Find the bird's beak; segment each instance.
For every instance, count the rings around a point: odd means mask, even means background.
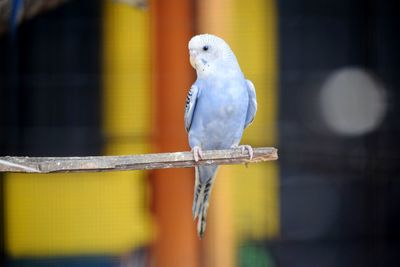
[[[190,57],[190,63],[194,69],[196,69],[195,60],[196,59],[191,56]]]
[[[191,49],[189,50],[190,60],[190,64],[191,62],[192,67],[196,69],[196,63],[195,65],[196,60],[197,52]]]
[[[189,51],[190,57],[194,57],[197,56],[197,51],[196,51],[193,49],[189,49]]]

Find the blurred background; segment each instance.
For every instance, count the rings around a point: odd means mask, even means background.
[[[220,170],[211,200],[206,237],[199,242],[191,215],[194,177],[194,169],[100,173],[29,175],[7,173],[0,176],[0,266],[122,266],[192,267],[236,266],[240,267],[311,266],[400,266],[400,162],[400,74],[400,7],[395,0],[252,0],[154,1],[138,0],[111,1],[43,0],[0,0],[0,155],[43,156],[117,155],[189,150],[183,120],[186,94],[196,76],[188,61],[187,43],[194,34],[208,32],[222,37],[231,45],[245,74],[256,86],[259,108],[255,121],[246,131],[242,142],[254,146],[273,146],[279,148],[279,161],[243,166],[224,166]]]

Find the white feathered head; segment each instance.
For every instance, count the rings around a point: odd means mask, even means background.
[[[200,73],[205,74],[215,70],[215,68],[221,67],[225,69],[234,68],[239,68],[236,58],[233,52],[227,43],[221,38],[211,34],[201,34],[193,37],[189,42],[188,46],[190,58],[190,63],[196,70],[198,74]]]

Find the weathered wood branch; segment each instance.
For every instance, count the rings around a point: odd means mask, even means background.
[[[136,155],[114,156],[65,157],[14,157],[10,156],[0,157],[0,172],[44,173],[79,172],[92,172],[111,171],[134,170],[143,170],[173,168],[184,168],[193,167],[197,165],[226,164],[255,163],[274,160],[278,160],[277,149],[269,147],[264,147],[260,148],[254,148],[254,154],[252,160],[246,152],[242,153],[241,149],[215,150],[204,151],[204,158],[196,163],[191,152],[180,152]]]

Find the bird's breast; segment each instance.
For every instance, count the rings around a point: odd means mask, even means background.
[[[225,147],[229,147],[235,142],[238,137],[240,138],[244,128],[246,113],[247,113],[248,99],[247,89],[243,87],[238,83],[231,82],[229,83],[215,83],[211,86],[203,88],[200,97],[198,98],[195,113],[193,119],[193,123],[192,128],[202,143],[206,143],[210,148]]]

